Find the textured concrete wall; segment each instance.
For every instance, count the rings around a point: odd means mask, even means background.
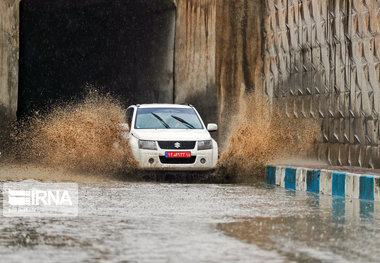
[[[175,49],[175,103],[188,102],[194,104],[200,111],[206,122],[213,122],[218,121],[220,127],[219,132],[219,142],[222,146],[227,136],[231,119],[239,106],[241,87],[251,90],[257,86],[261,86],[261,72],[262,68],[261,57],[261,27],[265,4],[261,0],[177,0],[176,38]]]
[[[375,0],[298,0],[268,0],[264,1],[242,0],[216,0],[215,34],[215,81],[217,93],[219,123],[221,127],[220,142],[226,137],[231,117],[239,107],[240,93],[262,88],[271,99],[286,108],[285,118],[313,118],[320,122],[322,133],[321,140],[317,145],[317,154],[319,158],[327,160],[332,164],[374,167],[380,168],[379,140],[380,136],[379,116],[380,108],[379,22],[380,18],[380,2]],[[202,0],[182,0],[186,5],[178,5],[181,14],[186,14],[186,26],[177,18],[177,34],[184,35],[181,30],[193,35],[189,40],[191,44],[181,45],[176,42],[176,60],[181,66],[176,65],[176,78],[181,79],[178,83],[201,83],[205,78],[197,66],[189,58],[194,55],[198,61],[213,59],[205,50],[195,48],[192,43],[197,43],[202,35],[202,30],[197,19],[197,8],[206,2]],[[193,91],[195,85],[184,85],[184,90],[176,93],[186,96]]]
[[[197,107],[203,117],[205,122],[217,122],[217,104],[215,80],[215,52],[216,44],[215,40],[216,12],[216,0],[178,0],[176,3],[177,7],[176,16],[175,66],[175,88],[174,92],[175,98],[175,103],[190,103]]]
[[[379,86],[380,72],[379,58],[380,52],[380,2],[375,0],[302,0],[298,1],[284,0],[267,0],[264,35],[265,39],[263,86],[269,96],[287,108],[287,115],[299,118],[314,118],[320,122],[322,129],[322,139],[318,144],[318,156],[322,159],[327,159],[330,163],[340,165],[350,165],[380,168],[380,155],[379,151],[380,131],[379,121],[380,103],[380,90]]]
[[[262,39],[261,36],[261,28],[264,9],[264,2],[260,0],[218,0],[217,9],[216,41],[217,45],[216,52],[216,79],[219,109],[218,109],[220,128],[220,142],[223,143],[229,131],[231,119],[236,111],[239,107],[240,92],[251,91],[261,86],[261,73],[262,69],[261,52]]]
[[[18,78],[18,38],[19,12],[19,0],[1,0],[0,3],[0,131],[5,120],[16,118],[17,102]]]

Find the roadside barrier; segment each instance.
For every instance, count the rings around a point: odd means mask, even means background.
[[[380,176],[365,174],[359,174],[323,169],[318,169],[299,167],[295,167],[280,165],[271,165],[266,167],[265,177],[268,184],[277,185],[289,189],[304,191],[347,198],[354,198],[364,200],[380,201]]]

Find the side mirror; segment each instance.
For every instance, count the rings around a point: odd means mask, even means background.
[[[207,126],[207,130],[210,132],[214,132],[218,130],[218,125],[213,123],[209,123]]]
[[[120,124],[124,131],[125,132],[129,132],[130,130],[129,124],[127,123],[122,123]]]
[[[128,123],[121,123],[120,125],[122,129],[121,136],[122,134],[122,137],[128,140],[130,135],[130,128]]]

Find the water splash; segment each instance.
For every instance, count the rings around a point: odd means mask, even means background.
[[[309,155],[313,152],[315,139],[319,133],[320,128],[316,121],[308,119],[299,119],[284,117],[286,109],[281,105],[271,104],[265,95],[260,92],[255,92],[247,96],[242,96],[239,101],[240,109],[232,124],[231,130],[226,149],[222,153],[216,174],[229,178],[229,180],[247,182],[256,181],[263,178],[264,170],[266,165],[274,160],[279,159],[293,157],[304,157]],[[245,95],[245,90],[240,94]]]
[[[120,103],[109,95],[103,95],[92,89],[82,101],[60,105],[54,108],[48,114],[40,114],[36,112],[34,116],[17,123],[10,136],[10,142],[8,146],[8,162],[11,161],[23,164],[34,165],[78,173],[93,174],[107,174],[111,175],[127,173],[133,171],[136,167],[128,142],[122,135],[125,131],[123,126],[125,110]]]
[[[37,112],[34,116],[19,122],[10,134],[7,158],[6,166],[1,169],[0,179],[29,179],[68,181],[91,181],[116,175],[127,175],[135,173],[137,165],[132,154],[127,141],[122,135],[125,130],[120,124],[124,122],[124,117],[125,110],[120,103],[109,95],[102,95],[92,89],[82,101],[59,105],[46,114],[41,114]],[[246,96],[243,90],[239,103],[240,107],[239,112],[233,119],[231,131],[226,149],[222,153],[217,170],[210,180],[217,182],[233,181],[238,182],[248,182],[263,178],[264,166],[274,160],[294,157],[298,158],[307,156],[309,152],[313,151],[315,139],[319,133],[319,125],[314,120],[286,118],[284,113],[285,109],[280,105],[271,104],[263,94],[255,93]]]

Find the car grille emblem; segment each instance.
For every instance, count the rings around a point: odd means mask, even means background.
[[[179,147],[180,149],[181,145],[179,142],[175,142],[177,143],[174,143],[174,147],[178,149]]]

